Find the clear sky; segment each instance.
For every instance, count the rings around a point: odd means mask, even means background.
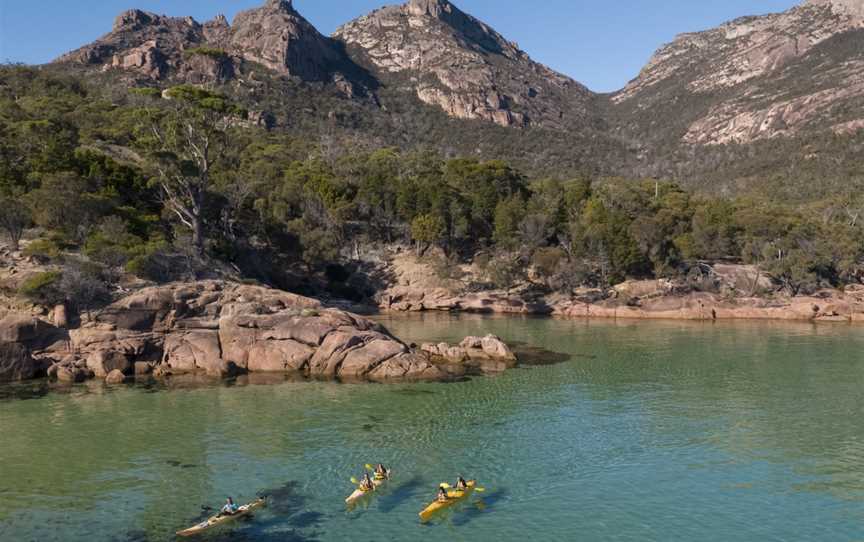
[[[455,5],[489,24],[509,39],[515,41],[535,59],[578,80],[596,91],[615,91],[637,75],[654,50],[679,33],[706,29],[740,16],[782,11],[800,3],[796,0],[454,0]],[[230,20],[238,11],[262,4],[264,0],[0,0],[0,60],[35,64],[48,62],[63,53],[90,42],[109,31],[116,15],[131,7],[177,16],[191,15],[201,22],[223,12]],[[294,0],[294,6],[324,34],[330,34],[337,26],[388,2],[384,0]]]

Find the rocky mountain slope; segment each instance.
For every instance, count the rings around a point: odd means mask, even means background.
[[[616,94],[596,95],[577,82],[535,62],[515,44],[447,0],[411,0],[401,5],[384,7],[339,28],[331,38],[322,35],[296,11],[290,0],[267,0],[263,6],[240,13],[230,24],[223,16],[202,24],[190,18],[174,18],[133,10],[119,16],[111,33],[60,58],[54,66],[119,77],[123,85],[183,82],[225,84],[251,110],[272,113],[272,125],[301,133],[319,129],[324,119],[353,137],[384,145],[439,147],[445,153],[508,159],[530,174],[543,175],[590,171],[598,175],[673,177],[687,184],[716,184],[725,178],[724,191],[790,169],[821,179],[849,168],[864,114],[864,0],[809,0],[783,13],[738,19],[706,32],[683,34],[657,52],[638,77]]]
[[[573,80],[531,60],[526,53],[485,24],[461,11],[447,0],[412,0],[405,5],[386,7],[341,27],[332,39],[323,36],[295,10],[290,0],[266,0],[264,6],[239,13],[230,25],[223,15],[202,24],[189,17],[174,18],[136,10],[125,11],[117,18],[112,31],[95,42],[61,57],[56,63],[119,73],[127,80],[142,82],[178,79],[195,83],[244,79],[257,66],[307,82],[333,83],[348,97],[360,95],[377,86],[380,80],[416,95],[424,103],[439,107],[454,118],[487,120],[503,126],[539,125],[577,129],[592,120],[593,93]],[[358,66],[354,59],[374,72],[375,79]]]
[[[577,129],[592,117],[593,94],[581,84],[534,61],[514,43],[509,41],[487,25],[460,10],[447,0],[411,0],[404,5],[385,7],[345,25],[336,31],[335,37],[343,41],[385,81],[414,93],[425,103],[438,106],[453,117],[491,121],[503,126],[522,126],[533,124]]]
[[[712,145],[731,143],[750,143],[757,140],[797,134],[810,128],[845,132],[862,126],[864,116],[856,116],[852,108],[864,98],[864,8],[863,0],[805,0],[802,4],[786,12],[759,17],[743,17],[708,31],[681,35],[658,51],[638,76],[611,99],[618,107],[622,123],[635,133],[657,132],[668,138],[680,138],[685,144]]]
[[[362,73],[343,52],[341,44],[322,35],[294,9],[291,0],[267,0],[263,6],[238,13],[231,26],[223,15],[202,24],[190,17],[180,18],[169,17],[134,9],[120,14],[115,21],[112,31],[93,43],[62,56],[56,63],[82,66],[108,72],[119,72],[127,79],[150,82],[173,78],[195,83],[206,82],[221,82],[249,75],[257,64],[279,75],[293,77],[303,81],[335,83],[348,97],[357,94],[356,85],[368,82]]]

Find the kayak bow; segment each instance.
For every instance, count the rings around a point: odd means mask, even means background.
[[[224,515],[218,514],[194,526],[176,533],[178,536],[185,537],[196,535],[218,526],[231,522],[242,517],[250,515],[254,510],[263,506],[267,503],[265,498],[260,498],[255,501],[239,507],[236,513],[229,515]]]

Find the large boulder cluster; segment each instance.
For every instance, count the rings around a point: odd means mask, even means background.
[[[219,281],[192,282],[143,289],[97,312],[77,329],[65,330],[29,316],[11,313],[0,319],[0,381],[23,380],[45,375],[73,384],[93,377],[121,383],[125,377],[150,375],[163,376],[186,373],[205,373],[219,378],[244,373],[299,373],[312,377],[381,381],[404,380],[444,380],[460,373],[427,351],[413,349],[375,322],[338,309],[326,307],[316,300],[269,288]],[[484,338],[477,348],[510,360],[513,356],[505,346],[488,347]]]

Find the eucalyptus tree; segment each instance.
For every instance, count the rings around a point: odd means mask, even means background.
[[[191,85],[180,85],[161,93],[150,89],[140,92],[153,98],[162,98],[158,107],[141,108],[138,143],[148,156],[148,166],[153,172],[153,183],[159,187],[164,208],[189,230],[194,248],[201,253],[205,244],[205,217],[209,193],[214,182],[214,171],[224,158],[231,143],[231,129],[243,115],[243,111],[223,95]]]

